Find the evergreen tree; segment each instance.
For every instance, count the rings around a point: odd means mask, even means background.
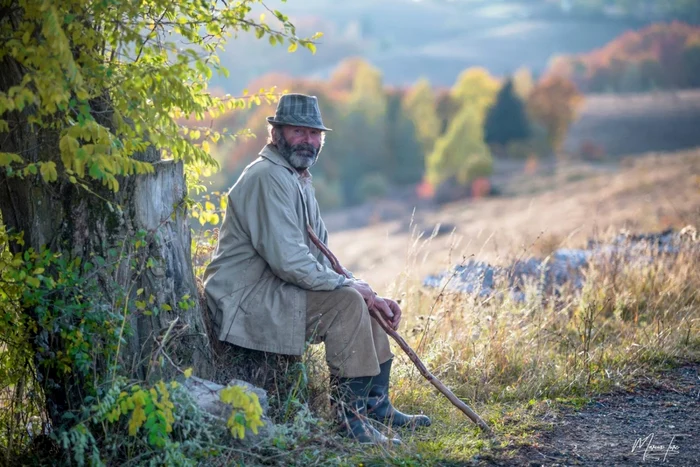
[[[509,79],[504,85],[499,92],[494,105],[488,110],[484,128],[486,144],[498,144],[505,145],[510,142],[524,140],[529,138],[531,134],[530,126],[526,113],[524,104],[515,92],[512,79]]]
[[[419,140],[417,128],[407,113],[403,111],[401,94],[396,92],[388,95],[386,120],[387,128],[387,147],[389,152],[387,160],[388,164],[381,169],[385,174],[387,179],[398,184],[416,183],[422,179],[425,165],[423,148]]]

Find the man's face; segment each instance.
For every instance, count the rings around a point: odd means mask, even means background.
[[[278,130],[277,147],[281,155],[297,170],[303,170],[309,168],[315,163],[322,148],[322,133],[320,130],[306,127],[294,126],[284,126]]]

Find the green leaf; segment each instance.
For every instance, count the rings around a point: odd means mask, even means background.
[[[23,162],[23,160],[19,155],[12,153],[0,152],[0,165],[1,167],[8,166],[12,163],[15,162],[19,162],[19,163]]]

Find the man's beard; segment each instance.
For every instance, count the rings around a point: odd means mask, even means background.
[[[289,144],[284,135],[280,132],[278,140],[276,145],[279,152],[290,164],[293,167],[298,170],[304,170],[314,165],[317,160],[321,150],[322,146],[317,149],[312,145],[308,143],[302,143],[294,145]]]

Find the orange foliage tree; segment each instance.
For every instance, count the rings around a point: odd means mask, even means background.
[[[582,96],[573,82],[569,79],[558,76],[548,76],[539,81],[531,93],[527,102],[528,110],[532,119],[546,130],[549,144],[555,152],[560,149],[571,123],[575,120],[578,107],[582,102]]]
[[[557,57],[552,63],[546,74],[562,76],[572,79],[583,92],[626,92],[644,91],[652,89],[679,89],[700,86],[700,27],[677,22],[667,24],[655,24],[638,31],[630,31],[623,34],[600,49],[584,55]]]

